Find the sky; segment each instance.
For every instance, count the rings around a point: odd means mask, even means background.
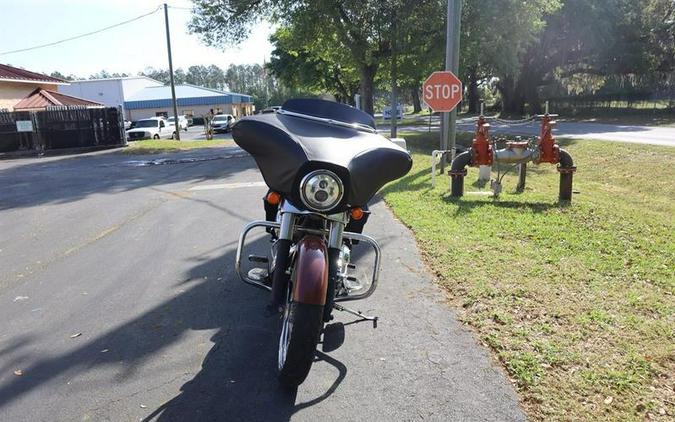
[[[55,71],[87,77],[104,69],[109,72],[136,74],[147,67],[168,68],[163,10],[134,22],[74,41],[30,51],[5,55],[1,53],[48,43],[90,32],[148,13],[162,4],[152,0],[0,0],[2,22],[0,26],[0,63],[48,74]],[[239,45],[227,45],[225,49],[208,47],[201,43],[197,36],[188,34],[187,25],[191,14],[189,10],[169,8],[169,16],[173,61],[174,68],[215,64],[225,69],[231,64],[253,64],[268,61],[272,50],[268,38],[272,31],[271,25],[265,22],[254,26],[248,39]],[[169,0],[167,5],[189,9],[193,4],[188,0]]]

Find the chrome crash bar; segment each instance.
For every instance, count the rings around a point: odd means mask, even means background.
[[[367,235],[350,232],[342,232],[343,239],[355,240],[370,245],[373,249],[375,254],[374,261],[374,265],[371,284],[366,292],[358,295],[336,297],[335,302],[348,301],[368,298],[375,290],[378,283],[381,260],[381,250],[379,245],[375,239]],[[246,242],[246,238],[250,231],[255,228],[269,228],[280,229],[280,223],[258,220],[247,224],[242,230],[239,237],[235,261],[235,269],[240,279],[246,283],[271,292],[271,287],[249,277],[241,269],[242,256]],[[305,229],[301,227],[296,227],[295,230],[308,233],[328,235],[328,230]]]

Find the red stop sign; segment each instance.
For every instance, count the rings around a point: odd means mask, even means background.
[[[425,101],[434,112],[450,112],[455,108],[462,99],[462,83],[451,71],[438,71],[431,74],[423,84],[423,97]]]

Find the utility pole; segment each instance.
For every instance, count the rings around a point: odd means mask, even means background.
[[[180,141],[180,126],[178,116],[177,107],[177,103],[175,90],[174,75],[173,69],[171,48],[170,35],[168,13],[168,7],[166,3],[164,3],[164,10],[165,20],[166,34],[168,57],[169,66],[170,82],[172,97],[172,101],[174,116],[174,128],[176,136],[176,140]]]
[[[447,13],[446,40],[445,71],[451,71],[458,76],[460,40],[460,32],[461,18],[462,0],[448,0]],[[456,122],[457,110],[456,108],[450,113],[444,112],[442,116],[442,129],[441,150],[448,150],[448,145],[451,152],[451,159],[454,159],[456,152]],[[444,171],[445,159],[444,156],[441,161],[441,171]]]
[[[391,44],[392,48],[392,64],[391,75],[392,79],[391,106],[391,123],[390,138],[392,139],[397,138],[397,114],[398,110],[397,103],[397,35],[396,10],[393,10],[392,17],[393,17],[392,26],[392,40]]]

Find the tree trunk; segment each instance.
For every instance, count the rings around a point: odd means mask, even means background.
[[[377,65],[362,65],[360,71],[361,76],[360,87],[361,100],[363,107],[363,111],[374,117],[374,78],[376,73]]]
[[[478,82],[477,71],[475,67],[469,69],[468,79],[469,77],[468,98],[468,114],[475,114],[479,112],[479,103],[480,101],[478,89]]]
[[[415,114],[420,113],[422,110],[420,96],[420,87],[418,86],[414,86],[416,87],[411,88],[411,93],[413,104],[414,109],[413,112]]]
[[[540,100],[538,92],[536,87],[529,87],[526,90],[526,100],[529,106],[529,112],[534,115],[542,113],[542,109]]]
[[[518,90],[515,82],[513,76],[506,76],[502,78],[497,87],[501,95],[502,107],[502,114],[509,116],[521,116],[524,112],[525,99],[523,93]]]
[[[528,72],[521,73],[517,85],[517,90],[523,99],[522,109],[521,114],[524,114],[525,110],[525,102],[527,102],[530,114],[541,114],[541,107],[538,90],[541,78],[532,71]]]

